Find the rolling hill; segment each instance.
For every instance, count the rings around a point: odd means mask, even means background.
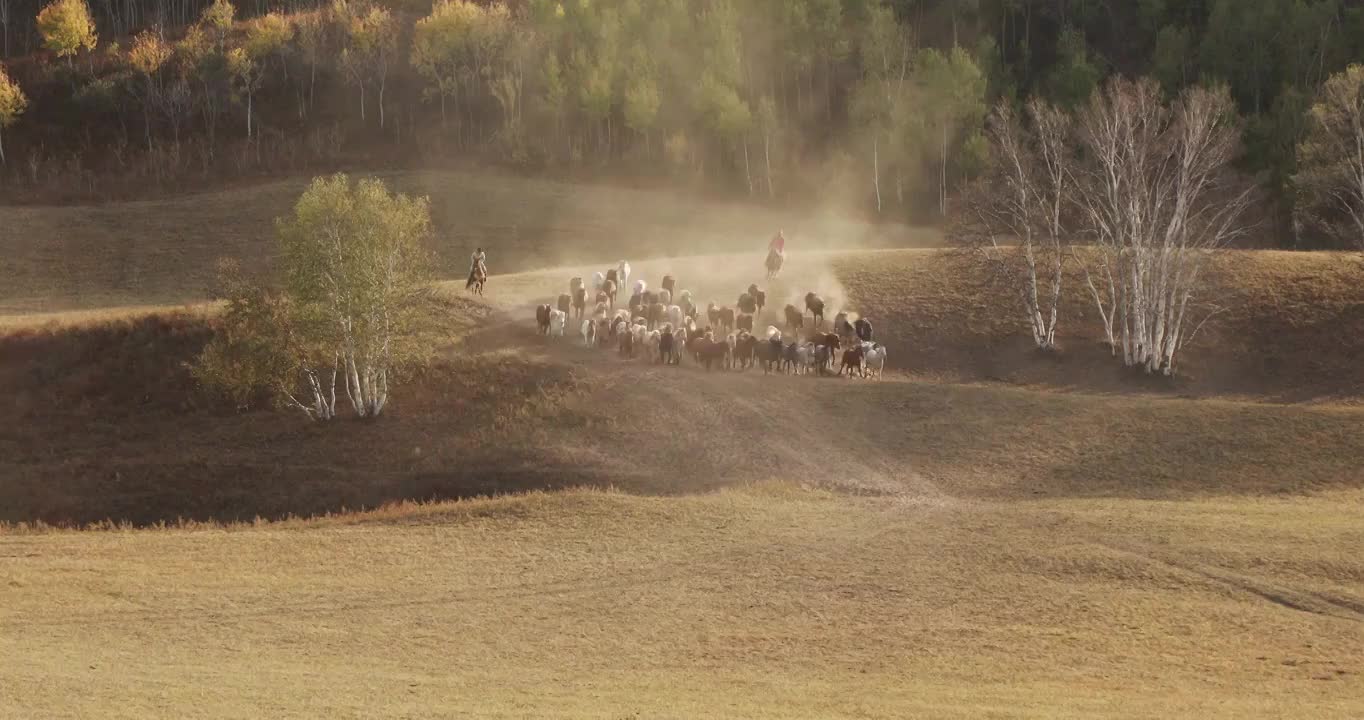
[[[1113,368],[1081,293],[1064,309],[1061,354],[1039,357],[972,260],[944,251],[895,247],[933,242],[924,232],[858,226],[815,211],[808,222],[655,193],[439,175],[442,238],[438,250],[458,276],[467,244],[487,241],[497,274],[481,303],[445,286],[446,335],[434,364],[397,388],[389,414],[376,423],[310,424],[287,412],[236,410],[198,391],[185,367],[212,332],[212,309],[195,304],[212,257],[235,254],[268,269],[269,218],[287,208],[295,183],[135,207],[0,209],[0,221],[20,218],[31,235],[0,240],[19,280],[0,294],[0,507],[0,706],[37,716],[626,717],[1356,717],[1364,712],[1364,537],[1357,518],[1364,503],[1364,297],[1358,256],[1233,252],[1217,259],[1211,300],[1220,308],[1172,381],[1141,380]],[[791,264],[769,287],[768,316],[809,290],[873,318],[893,368],[882,382],[663,367],[535,334],[532,306],[620,255],[651,281],[671,272],[701,299],[729,303],[761,270],[752,246],[779,223],[795,238]],[[119,234],[142,270],[130,286],[98,254],[100,232]],[[136,312],[109,306],[175,305]]]

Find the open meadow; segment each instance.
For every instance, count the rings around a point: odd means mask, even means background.
[[[273,266],[272,218],[288,212],[302,181],[155,202],[68,208],[1,208],[0,267],[9,281],[0,290],[0,641],[0,717],[1084,717],[1361,717],[1364,713],[1364,269],[1359,254],[1224,252],[1211,267],[1219,312],[1188,348],[1177,378],[1157,382],[1121,372],[1098,341],[1097,319],[1079,288],[1062,312],[1060,354],[1037,355],[1004,294],[969,257],[941,250],[934,231],[861,225],[815,207],[800,217],[637,189],[625,191],[487,175],[422,173],[389,177],[394,188],[431,195],[445,320],[435,362],[395,388],[391,408],[380,420],[308,424],[298,412],[235,409],[198,389],[187,368],[212,333],[215,308],[202,303],[216,257],[233,256],[258,273]],[[768,288],[764,327],[807,292],[872,318],[890,357],[881,381],[664,366],[536,333],[534,307],[623,257],[652,285],[669,273],[704,302],[731,304],[751,281]],[[493,273],[485,299],[467,297],[462,277],[475,244],[487,248]],[[777,226],[791,238],[789,267],[765,284],[760,249]]]

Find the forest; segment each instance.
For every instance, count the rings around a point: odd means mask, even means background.
[[[1226,86],[1240,116],[1239,169],[1258,178],[1268,197],[1260,244],[1294,248],[1333,247],[1342,241],[1299,223],[1300,162],[1319,94],[1329,78],[1364,59],[1364,4],[1353,0],[756,0],[523,0],[501,1],[339,0],[323,3],[213,0],[0,0],[0,193],[10,201],[86,200],[175,189],[235,177],[293,173],[341,167],[481,162],[530,171],[653,179],[766,202],[793,203],[835,190],[868,216],[928,223],[944,217],[961,188],[991,160],[985,123],[993,107],[1039,97],[1064,109],[1078,109],[1112,75],[1151,77],[1171,99],[1191,86]]]

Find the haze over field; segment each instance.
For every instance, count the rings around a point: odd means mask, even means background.
[[[462,277],[469,252],[479,245],[489,248],[493,272],[502,274],[589,262],[605,265],[623,257],[688,256],[719,252],[759,252],[766,237],[788,224],[803,248],[930,247],[943,245],[940,231],[891,225],[881,227],[845,220],[835,206],[786,212],[704,201],[672,193],[517,178],[493,172],[429,172],[386,174],[394,189],[430,197],[441,274]],[[256,187],[156,201],[73,207],[0,207],[0,268],[10,280],[0,290],[0,316],[142,304],[167,305],[204,300],[212,278],[214,257],[237,256],[252,270],[266,271],[277,249],[273,236],[273,220],[287,212],[307,182],[284,181]]]
[[[291,0],[285,4],[220,0],[0,0],[0,720],[15,718],[1303,718],[1364,719],[1364,84],[1364,7],[1353,0],[1056,0]]]
[[[1135,384],[1083,338],[1095,328],[1082,303],[1067,306],[1066,356],[1039,360],[1000,307],[1000,289],[970,281],[972,260],[931,250],[863,250],[925,237],[899,228],[871,233],[853,225],[788,223],[792,259],[779,280],[763,283],[760,249],[775,215],[637,191],[604,208],[608,191],[497,179],[518,202],[485,202],[472,236],[437,235],[437,249],[454,265],[471,239],[499,227],[535,227],[515,243],[486,242],[493,265],[532,270],[494,276],[481,303],[451,282],[438,362],[397,388],[391,411],[374,423],[305,424],[295,412],[233,412],[201,394],[184,368],[205,341],[203,310],[100,316],[98,306],[196,299],[191,268],[232,247],[256,270],[271,266],[264,241],[181,246],[182,259],[120,289],[98,262],[59,285],[49,264],[28,262],[28,291],[7,295],[0,384],[14,403],[0,436],[0,518],[12,522],[232,521],[334,513],[311,521],[84,533],[12,528],[0,534],[0,706],[46,717],[269,714],[273,716],[894,717],[1358,716],[1364,656],[1364,540],[1358,327],[1361,296],[1345,257],[1242,254],[1219,261],[1239,300],[1191,354],[1176,384]],[[754,280],[769,288],[766,322],[809,290],[875,318],[892,366],[883,382],[667,368],[535,334],[532,308],[624,253],[651,284],[671,272],[702,301],[728,302]],[[225,212],[203,226],[221,238],[254,237],[265,217]],[[349,513],[384,503],[530,491],[544,494]],[[83,308],[64,319],[22,312],[52,307],[24,293],[55,286],[53,306]],[[117,207],[27,214],[74,228],[80,214],[129,212]],[[469,177],[420,175],[394,184],[471,188]],[[201,211],[240,204],[236,192],[194,199]],[[165,261],[150,243],[139,246],[139,267]]]

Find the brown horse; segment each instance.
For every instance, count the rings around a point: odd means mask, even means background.
[[[784,264],[784,255],[772,249],[768,254],[765,264],[767,272],[766,278],[770,281],[778,277]]]
[[[466,285],[466,291],[471,290],[481,297],[487,280],[486,269],[480,264],[472,268]]]

